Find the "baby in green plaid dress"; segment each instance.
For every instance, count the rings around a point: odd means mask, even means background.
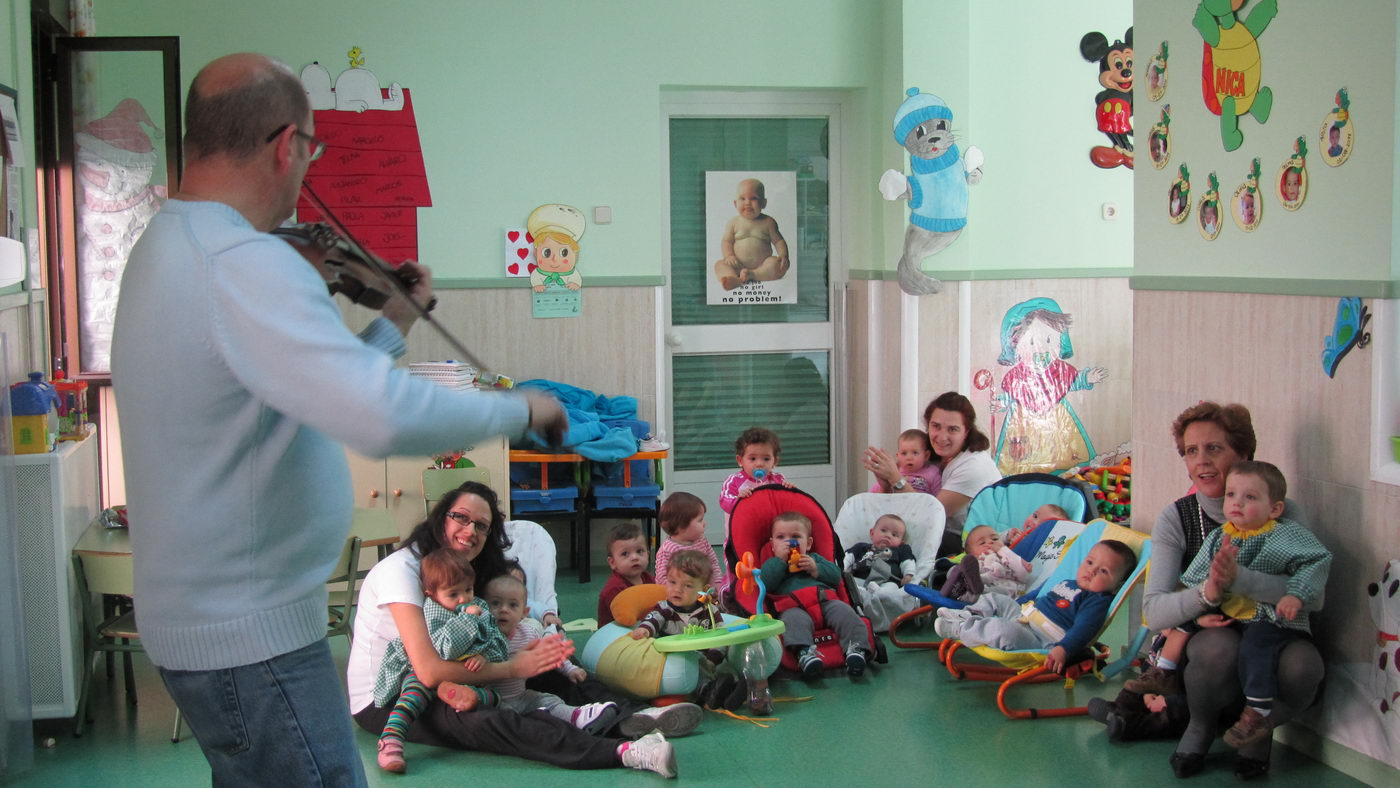
[[[458,551],[443,547],[422,557],[420,573],[426,597],[423,610],[429,634],[435,650],[442,659],[462,660],[467,670],[478,671],[488,662],[500,662],[509,659],[507,642],[487,606],[474,604],[475,571],[467,558]],[[402,772],[407,768],[403,753],[403,743],[407,730],[428,706],[434,692],[424,686],[413,671],[401,638],[395,638],[386,648],[375,683],[374,704],[380,708],[395,703],[378,744],[378,765],[387,771]],[[436,691],[441,700],[459,711],[467,711],[479,705],[496,706],[495,693],[489,689],[441,682]]]
[[[1311,637],[1308,616],[1302,610],[1322,597],[1333,555],[1306,529],[1292,520],[1279,519],[1285,507],[1286,481],[1277,467],[1267,462],[1241,461],[1232,466],[1226,481],[1224,512],[1229,521],[1211,533],[1180,579],[1184,586],[1197,588],[1202,600],[1213,609],[1191,624],[1170,633],[1158,664],[1159,668],[1124,686],[1135,692],[1181,692],[1175,669],[1191,634],[1203,627],[1232,626],[1242,631],[1238,663],[1247,704],[1240,718],[1225,735],[1226,744],[1239,749],[1272,736],[1271,704],[1278,688],[1278,656],[1292,640]],[[1275,605],[1224,592],[1220,599],[1208,599],[1205,585],[1216,555],[1227,550],[1235,553],[1238,565],[1258,572],[1288,577],[1287,592]]]

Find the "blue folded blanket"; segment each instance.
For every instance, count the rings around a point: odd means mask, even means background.
[[[549,393],[561,402],[569,418],[570,426],[564,438],[563,448],[591,460],[602,462],[616,462],[637,452],[638,440],[633,428],[637,411],[636,398],[628,396],[607,397],[585,389],[546,379],[533,379],[519,383],[517,388],[530,388]],[[528,437],[539,448],[549,448],[545,442],[532,433]]]

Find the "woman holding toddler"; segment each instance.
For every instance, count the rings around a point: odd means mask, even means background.
[[[941,472],[942,488],[935,495],[946,511],[944,542],[939,551],[940,555],[960,552],[962,548],[962,532],[970,502],[984,487],[999,480],[1002,476],[989,454],[990,440],[976,426],[976,413],[970,400],[958,392],[950,391],[938,396],[927,405],[922,415],[933,451],[931,461]],[[884,449],[869,447],[863,455],[863,466],[876,477],[883,492],[913,492],[912,486],[906,483],[894,458]]]
[[[1178,627],[1208,613],[1229,593],[1276,605],[1288,592],[1286,576],[1264,574],[1237,565],[1235,549],[1221,548],[1211,564],[1207,581],[1197,588],[1181,588],[1180,577],[1212,533],[1226,521],[1224,510],[1226,477],[1236,462],[1253,459],[1257,443],[1249,411],[1243,405],[1202,402],[1183,411],[1171,426],[1175,444],[1196,490],[1165,507],[1152,530],[1153,554],[1144,599],[1144,618],[1153,631]],[[1186,648],[1186,661],[1177,680],[1160,666],[1151,668],[1142,679],[1183,688],[1191,720],[1170,760],[1178,778],[1200,772],[1223,712],[1237,712],[1244,699],[1238,668],[1241,634],[1231,627],[1211,627],[1194,634]],[[1316,646],[1305,637],[1289,643],[1280,654],[1277,669],[1280,693],[1273,706],[1274,725],[1283,723],[1312,704],[1325,669]],[[1267,738],[1260,743],[1239,748],[1233,771],[1242,780],[1267,774],[1272,741]],[[1300,506],[1287,499],[1282,517],[1307,525]],[[1300,614],[1322,607],[1319,598]],[[1131,701],[1126,690],[1115,706]]]
[[[441,658],[433,645],[424,611],[425,598],[420,570],[421,557],[441,548],[464,552],[475,570],[476,595],[482,595],[490,581],[507,573],[505,520],[494,491],[484,484],[470,481],[442,498],[395,552],[369,570],[361,588],[347,673],[350,707],[357,725],[379,736],[393,708],[374,705],[375,680],[389,644],[399,638],[417,679],[429,689],[533,677],[559,667],[574,649],[561,635],[548,635],[535,640],[503,662],[488,662],[474,671],[461,662]],[[591,734],[543,711],[520,713],[506,709],[480,707],[461,712],[435,696],[406,732],[408,742],[518,756],[567,768],[586,769],[624,766],[675,776],[675,755],[670,743],[657,733],[635,741]],[[641,732],[651,720],[645,710],[618,727],[625,733]]]

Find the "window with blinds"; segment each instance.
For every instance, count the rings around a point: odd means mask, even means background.
[[[781,447],[780,466],[830,464],[830,385],[828,353],[773,353],[678,355],[672,358],[675,444],[674,468],[679,471],[735,467],[734,441],[749,426],[768,427],[779,436]]]
[[[670,119],[671,320],[674,325],[824,322],[828,321],[829,193],[828,122],[826,118],[674,118]],[[797,247],[798,304],[706,305],[706,280],[714,261],[706,259],[705,218],[705,172],[714,171],[793,171],[797,174],[798,218],[796,231],[781,228],[789,244]]]

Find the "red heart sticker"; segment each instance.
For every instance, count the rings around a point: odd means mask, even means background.
[[[531,234],[527,232],[525,237],[527,244],[534,244],[534,239]]]
[[[525,248],[516,249],[516,253],[519,259],[523,260],[529,255],[529,250]]]
[[[515,243],[519,237],[519,231],[508,231],[508,239],[511,243]]]
[[[528,263],[528,273],[532,273],[537,269],[537,265],[533,263]]]
[[[508,267],[508,272],[512,275],[518,275],[519,271],[519,267],[518,263],[511,263]]]
[[[1070,607],[1071,603],[1068,599],[1058,599],[1055,603],[1058,608],[1065,609]]]

